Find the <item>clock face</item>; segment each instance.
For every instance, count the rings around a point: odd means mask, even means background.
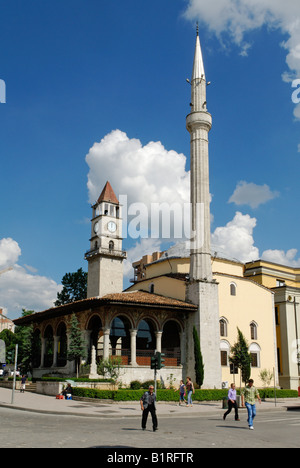
[[[110,221],[107,226],[109,231],[112,233],[114,233],[116,231],[117,227],[116,223],[115,223],[112,221]]]
[[[96,224],[95,222],[94,229],[95,234],[97,234],[99,230],[99,223],[97,222]]]

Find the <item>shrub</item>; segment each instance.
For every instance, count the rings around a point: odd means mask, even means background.
[[[83,388],[74,387],[73,392],[74,396],[99,399],[107,399],[115,401],[139,401],[145,391],[144,389],[128,390],[123,389],[115,391]],[[221,401],[228,396],[228,389],[221,390],[213,389],[211,390],[196,390],[193,396],[193,401]],[[179,398],[179,393],[172,390],[158,389],[157,392],[157,401],[177,402]],[[276,394],[277,398],[295,398],[298,396],[298,392],[293,390],[276,390]],[[259,390],[261,398],[274,398],[274,389],[261,389]]]
[[[276,398],[297,398],[298,396],[298,392],[297,390],[277,389],[276,390]],[[259,393],[261,398],[275,398],[275,393],[274,388],[265,388],[263,389],[259,389]]]
[[[140,382],[136,380],[137,381],[132,381],[130,385],[130,388],[133,390],[137,390],[141,389],[141,382]]]

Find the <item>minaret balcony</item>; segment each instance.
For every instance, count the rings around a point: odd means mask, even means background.
[[[186,125],[187,129],[190,133],[200,127],[201,128],[205,128],[208,132],[211,130],[212,126],[212,117],[210,113],[202,111],[196,111],[189,114],[186,119]]]

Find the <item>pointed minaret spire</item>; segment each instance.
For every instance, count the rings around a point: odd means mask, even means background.
[[[204,79],[205,81],[205,73],[202,54],[199,35],[199,27],[197,22],[197,32],[196,45],[194,61],[193,70],[192,81],[196,79]]]

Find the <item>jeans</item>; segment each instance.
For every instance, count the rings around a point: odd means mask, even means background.
[[[252,405],[246,402],[245,404],[248,412],[248,423],[249,427],[253,426],[253,422],[255,417],[256,417],[256,404]]]
[[[192,397],[193,392],[191,391],[189,391],[188,394],[188,400],[187,404],[190,405],[192,405],[193,404]]]

